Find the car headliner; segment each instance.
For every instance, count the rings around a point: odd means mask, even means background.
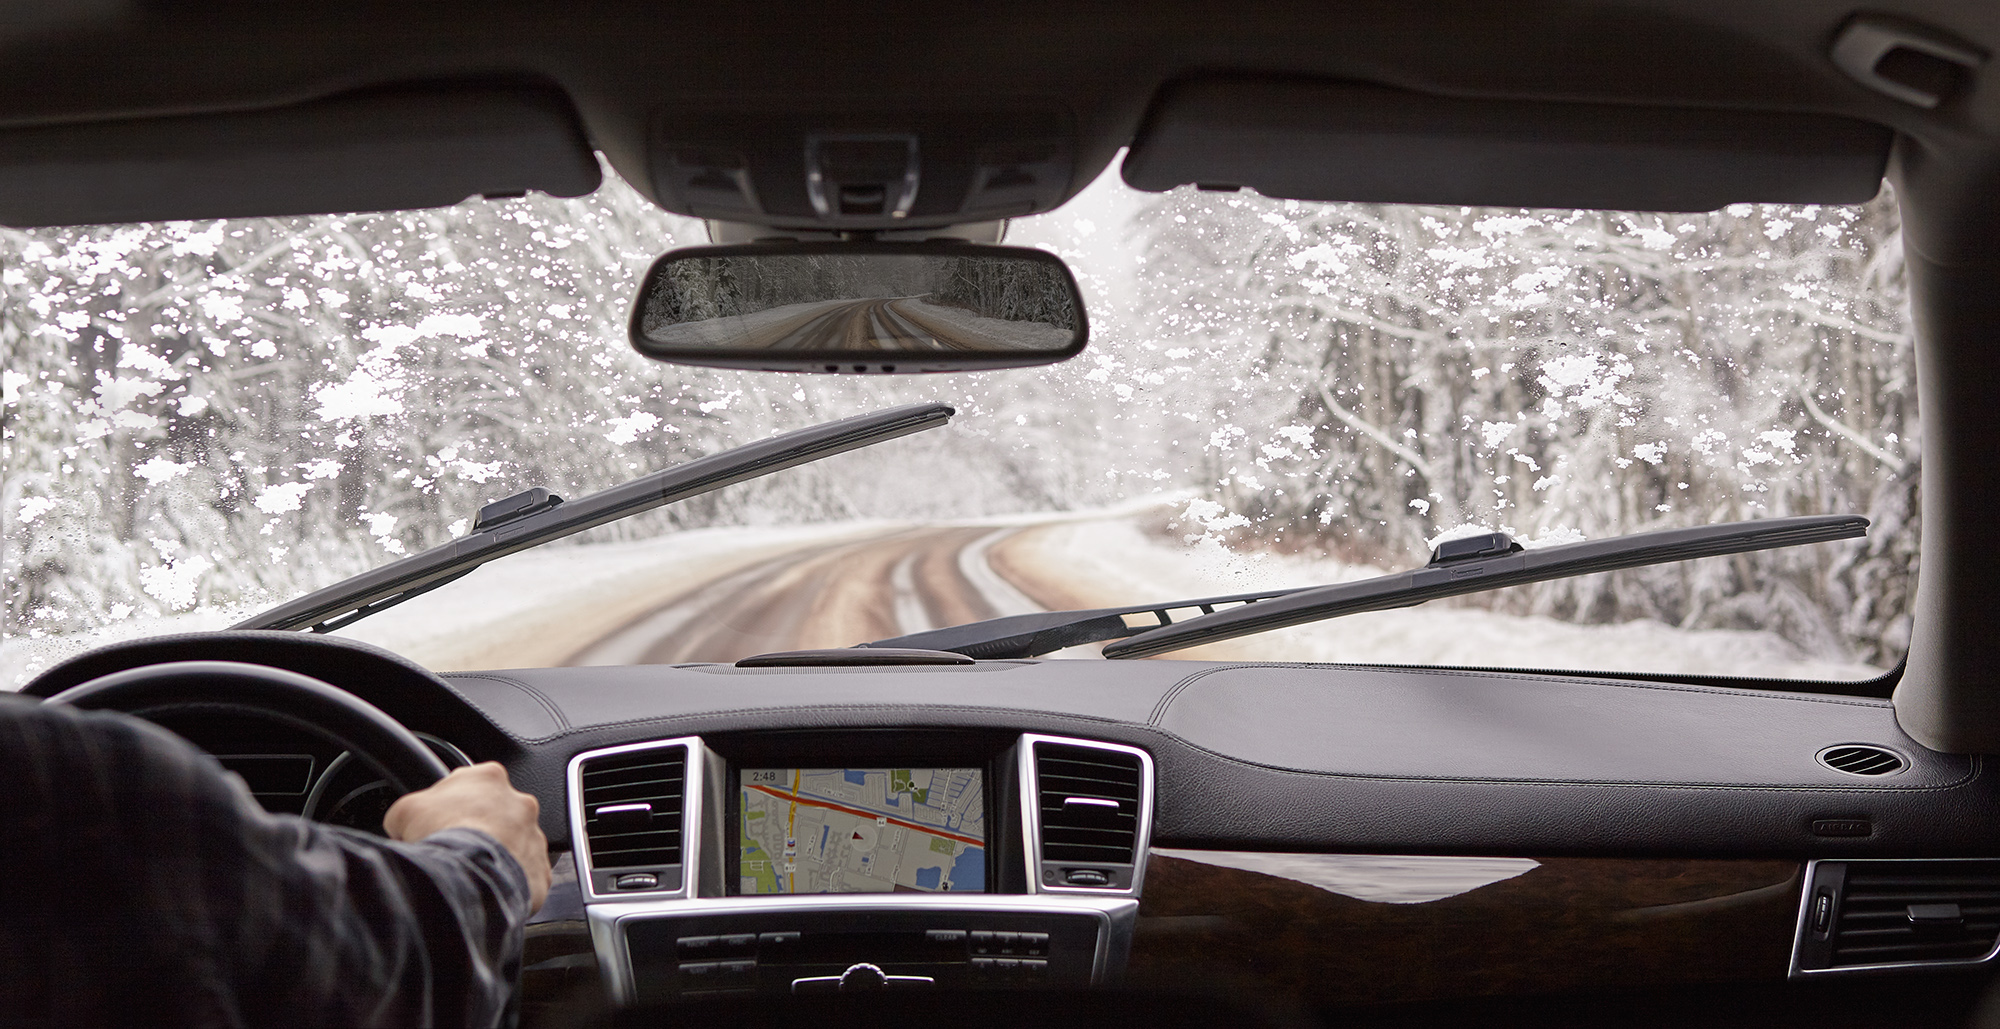
[[[1957,94],[1928,110],[1868,89],[1843,72],[1828,54],[1856,9],[1830,0],[1448,3],[1371,0],[1317,5],[1069,2],[977,6],[903,2],[680,6],[527,2],[272,5],[8,0],[0,4],[0,222],[50,224],[133,219],[150,204],[181,217],[363,210],[371,197],[410,207],[521,187],[576,194],[596,186],[592,149],[655,201],[676,202],[658,188],[659,126],[702,122],[709,134],[771,132],[770,126],[902,120],[949,127],[980,145],[1012,143],[1023,109],[1053,116],[1070,152],[1062,182],[1032,203],[1042,210],[1074,194],[1138,137],[1166,87],[1219,74],[1391,88],[1410,96],[1485,102],[1498,115],[1566,103],[1605,133],[1641,133],[1664,108],[1682,117],[1761,115],[1774,124],[1835,116],[1894,130],[1886,171],[1902,205],[1918,350],[1925,461],[1922,566],[1909,659],[1895,699],[1902,727],[1929,746],[1956,751],[2000,751],[2000,693],[1991,680],[1996,636],[1985,625],[2000,557],[1983,530],[2000,497],[2000,291],[2000,73],[1989,59]],[[345,140],[397,129],[398,89],[459,98],[430,108],[431,119],[471,121],[450,104],[488,88],[493,131],[460,163],[299,153],[249,168],[257,188],[250,208],[206,210],[200,185],[167,165],[277,151],[286,132]],[[1983,0],[1898,0],[1868,9],[1993,54],[2000,51],[2000,6]],[[107,183],[158,182],[157,195],[91,209],[88,189],[45,217],[23,185],[61,165],[51,154],[97,161]],[[1497,151],[1536,131],[1537,119],[1498,117],[1482,145]],[[465,167],[508,163],[519,183],[479,184]],[[1507,190],[1447,202],[1518,203]],[[359,106],[314,107],[340,96],[362,96]],[[1341,195],[1336,183],[1318,199],[1384,199]],[[1816,200],[1817,196],[1764,196],[1747,200]]]

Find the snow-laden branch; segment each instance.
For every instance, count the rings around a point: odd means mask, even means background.
[[[1318,297],[1287,296],[1273,305],[1277,308],[1304,308],[1333,321],[1341,321],[1391,336],[1418,342],[1445,343],[1449,340],[1444,334],[1433,330],[1418,329],[1382,320],[1365,312],[1339,305]]]
[[[188,274],[177,278],[143,296],[130,306],[134,313],[143,312],[167,301],[197,290],[196,286],[202,286],[219,278],[240,275],[253,270],[272,259],[295,249],[296,243],[287,237],[237,265],[225,269],[219,274],[211,274],[206,267],[198,266]]]
[[[1905,472],[1908,460],[1891,453],[1873,443],[1863,435],[1830,415],[1816,404],[1808,386],[1801,386],[1798,394],[1811,417],[1826,428],[1852,443],[1871,456],[1899,473]]]
[[[1440,485],[1432,465],[1421,455],[1411,448],[1397,441],[1379,428],[1349,411],[1339,403],[1325,384],[1321,383],[1317,389],[1328,411],[1345,424],[1375,441],[1397,457],[1410,465],[1433,487]]]
[[[1768,301],[1758,303],[1745,309],[1746,313],[1776,313],[1793,315],[1805,322],[1838,331],[1848,332],[1876,342],[1894,345],[1906,342],[1908,338],[1906,333],[1873,328],[1848,319],[1832,315],[1815,305],[1804,305]]]

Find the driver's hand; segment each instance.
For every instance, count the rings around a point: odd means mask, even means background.
[[[446,829],[462,827],[483,831],[503,845],[518,861],[530,885],[533,910],[540,910],[552,882],[547,841],[538,824],[539,800],[512,787],[503,766],[494,761],[453,769],[446,777],[430,787],[404,795],[391,806],[383,820],[388,836],[401,841],[416,841]]]

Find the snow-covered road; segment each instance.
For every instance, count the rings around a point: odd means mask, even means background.
[[[774,651],[843,646],[932,628],[1040,609],[991,569],[985,555],[992,542],[1018,530],[985,526],[930,526],[895,530],[860,540],[793,550],[700,585],[616,629],[566,658],[564,664],[587,665],[729,661]]]
[[[1127,511],[949,524],[866,522],[794,527],[689,530],[646,541],[550,547],[482,567],[476,574],[341,632],[383,646],[439,671],[566,665],[729,661],[773,651],[839,646],[1032,610],[1101,607],[1332,582],[1380,572],[1329,561],[1277,556],[1249,557],[1148,532]],[[1682,629],[1650,621],[1595,626],[1436,604],[1371,613],[1180,651],[1175,658],[1452,665],[1845,679],[1873,678],[1877,669],[1808,653],[1769,632]],[[0,649],[0,678],[10,688],[63,657],[120,637],[224,627],[248,611],[211,611],[148,621],[133,620],[89,637],[10,639]],[[1089,658],[1097,648],[1086,645],[1053,656]]]

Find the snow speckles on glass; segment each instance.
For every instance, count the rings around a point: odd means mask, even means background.
[[[1008,240],[1063,254],[1084,286],[1095,341],[1078,360],[1034,371],[914,378],[805,378],[659,366],[633,355],[622,339],[634,279],[661,250],[704,241],[700,225],[656,211],[615,179],[589,199],[482,201],[425,212],[0,233],[0,319],[6,435],[0,680],[50,657],[19,642],[212,623],[467,533],[481,504],[536,485],[573,497],[671,463],[830,418],[907,401],[945,400],[962,412],[949,429],[774,476],[596,531],[581,542],[612,547],[684,528],[824,524],[828,536],[872,523],[1015,519],[1090,603],[1143,602],[1407,566],[1443,535],[1503,529],[1532,544],[1766,515],[1854,511],[1875,520],[1869,540],[1545,584],[1263,641],[1258,656],[1443,662],[1461,640],[1543,639],[1535,661],[1601,662],[1605,635],[1676,643],[1626,647],[1650,671],[1753,652],[1770,667],[1888,668],[1902,654],[1916,551],[1919,441],[1898,228],[1889,198],[1858,208],[1740,206],[1711,216],[1306,204],[1188,190],[1147,197],[1111,178],[1056,214],[1015,224]],[[467,580],[498,609],[497,565]],[[1464,631],[1418,631],[1400,617]]]

